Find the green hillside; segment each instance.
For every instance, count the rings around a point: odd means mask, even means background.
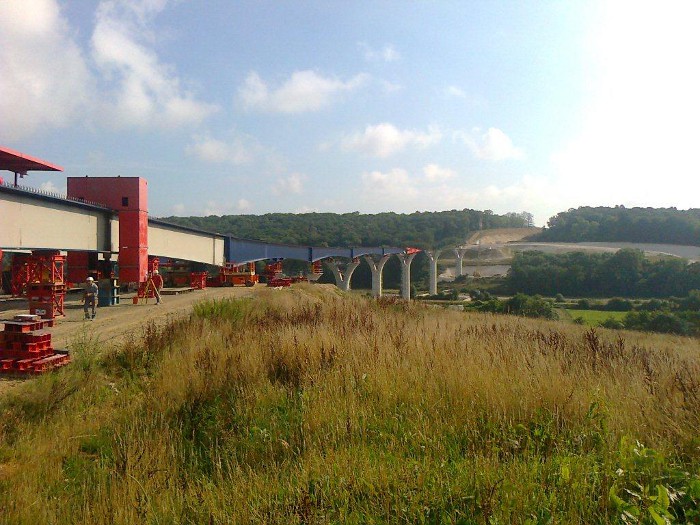
[[[615,242],[663,243],[697,246],[700,242],[700,209],[679,210],[675,208],[626,208],[622,206],[611,207],[581,207],[562,212],[549,219],[547,228],[533,240],[568,242],[598,241]]]
[[[386,213],[374,214],[347,213],[343,214],[327,213],[305,213],[301,214],[279,213],[260,215],[235,215],[196,217],[168,217],[164,220],[187,226],[210,230],[245,238],[284,243],[323,246],[389,246],[393,245],[432,248],[464,243],[469,233],[482,228],[503,228],[527,226],[529,213],[498,215],[491,212],[465,209],[439,212],[417,212],[409,214]]]

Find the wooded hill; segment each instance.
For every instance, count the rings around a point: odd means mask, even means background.
[[[679,210],[675,208],[626,208],[622,206],[611,207],[581,207],[562,212],[549,219],[547,228],[533,240],[548,241],[571,242],[597,241],[661,243],[687,245],[700,245],[700,209]]]
[[[276,213],[261,215],[233,215],[198,217],[166,217],[164,220],[185,226],[209,230],[242,238],[255,239],[271,242],[320,246],[411,246],[421,248],[439,248],[444,246],[462,244],[470,231],[491,228],[507,228],[528,226],[529,213],[497,215],[489,210],[483,211],[464,209],[438,212],[416,212],[409,214],[399,214],[391,212],[376,214],[361,214],[357,212],[341,214],[329,213]]]

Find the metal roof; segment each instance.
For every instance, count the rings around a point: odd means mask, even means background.
[[[5,147],[0,147],[0,170],[7,170],[16,173],[25,174],[29,171],[63,171],[62,167],[44,161],[18,152]]]

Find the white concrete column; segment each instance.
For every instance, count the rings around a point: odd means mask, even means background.
[[[390,258],[390,254],[385,254],[377,261],[370,255],[365,255],[364,257],[370,267],[372,275],[372,297],[381,297],[383,288],[383,268],[386,262]]]
[[[410,268],[412,261],[415,256],[417,252],[408,254],[406,253],[396,254],[399,259],[401,263],[401,279],[402,283],[401,288],[401,294],[402,298],[406,299],[410,299]]]
[[[331,266],[336,282],[337,287],[344,291],[350,291],[350,283],[352,275],[355,270],[360,263],[359,258],[354,258],[351,262],[347,263],[344,273],[340,268],[340,261],[332,261]]]
[[[455,279],[463,275],[463,259],[467,251],[467,248],[455,248],[454,252],[456,257],[455,274]]]
[[[429,272],[429,292],[432,296],[437,294],[437,264],[440,254],[440,250],[424,250],[424,252],[428,257],[430,261]]]

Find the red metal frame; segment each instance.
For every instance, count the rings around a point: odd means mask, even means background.
[[[192,272],[190,275],[190,287],[197,289],[206,289],[207,285],[207,272]]]

